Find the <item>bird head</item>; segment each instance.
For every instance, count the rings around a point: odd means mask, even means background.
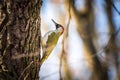
[[[56,23],[53,19],[51,19],[55,25],[56,26],[56,30],[57,29],[61,28],[62,29],[61,33],[62,35],[64,31],[64,27],[60,24]]]

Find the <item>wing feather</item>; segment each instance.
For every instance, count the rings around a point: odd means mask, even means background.
[[[43,57],[46,57],[47,58],[50,54],[56,45],[58,40],[60,36],[60,34],[55,32],[50,33],[48,36],[48,40],[47,38],[46,44],[43,49],[44,53],[43,51]]]

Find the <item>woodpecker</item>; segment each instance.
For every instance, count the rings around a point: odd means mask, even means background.
[[[60,24],[56,23],[53,19],[51,19],[52,21],[55,25],[56,29],[51,31],[47,32],[42,39],[42,45],[43,55],[40,61],[40,63],[43,63],[48,57],[51,53],[52,51],[55,47],[57,43],[59,38],[64,32],[64,27]]]

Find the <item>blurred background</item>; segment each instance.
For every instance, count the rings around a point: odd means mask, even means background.
[[[64,34],[60,37],[56,47],[54,49],[49,57],[41,67],[40,76],[40,80],[120,80],[120,28],[120,0],[43,0],[43,2],[41,12],[41,28],[42,36],[44,36],[44,34],[50,30],[54,30],[56,28],[51,20],[52,19],[53,19],[58,23],[64,26],[65,30]]]

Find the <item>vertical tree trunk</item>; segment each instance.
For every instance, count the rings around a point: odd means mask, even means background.
[[[40,66],[35,62],[38,61],[40,57],[40,34],[40,14],[41,0],[0,0],[0,79],[3,80],[38,80],[39,78],[39,74],[38,76]]]

